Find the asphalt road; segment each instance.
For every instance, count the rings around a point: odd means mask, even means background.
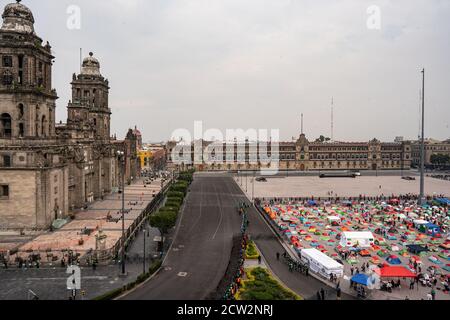
[[[210,292],[215,289],[224,275],[230,259],[233,236],[240,233],[241,219],[235,209],[240,197],[242,202],[245,197],[236,187],[232,178],[215,175],[206,177],[198,175],[191,186],[191,191],[187,197],[184,211],[181,217],[171,250],[168,254],[161,271],[151,280],[121,299],[128,300],[204,300]]]
[[[316,293],[322,288],[328,292],[327,300],[336,300],[336,295],[335,290],[327,286],[311,276],[307,277],[297,272],[290,272],[287,265],[283,262],[276,259],[276,252],[282,254],[285,250],[269,226],[255,208],[251,207],[248,212],[249,219],[250,223],[248,232],[261,252],[273,273],[287,286],[305,299],[316,299]],[[237,183],[232,183],[232,192],[237,195],[244,195]],[[341,299],[345,300],[354,298],[343,293],[342,292]]]
[[[230,258],[233,236],[239,233],[241,220],[236,211],[238,203],[248,200],[231,177],[218,174],[202,174],[196,176],[186,203],[173,244],[161,271],[151,280],[122,298],[128,300],[203,300],[209,293],[215,289],[224,274]],[[275,274],[283,283],[306,299],[315,299],[317,291],[323,288],[329,292],[328,299],[335,299],[335,291],[313,277],[307,277],[295,272],[289,272],[287,265],[276,259],[276,252],[283,253],[284,249],[268,225],[254,208],[250,208],[248,213],[250,222],[249,232],[260,250],[269,266]],[[343,294],[342,299],[352,299]]]

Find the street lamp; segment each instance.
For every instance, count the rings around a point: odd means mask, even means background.
[[[124,191],[125,185],[125,154],[124,152],[119,150],[117,153],[119,159],[119,163],[120,161],[122,165],[122,182],[121,180],[122,187],[121,185],[122,191],[122,211],[121,209],[122,217],[122,246],[121,251],[122,249],[121,256],[121,271],[122,269],[121,275],[124,276],[126,275],[125,262],[125,189]]]
[[[143,246],[144,244],[143,251],[143,274],[147,273],[146,272],[146,260],[145,262],[146,258],[146,234],[147,230],[145,229],[143,230],[144,236],[144,241]]]
[[[419,201],[419,205],[423,205],[425,203],[424,186],[424,178],[425,156],[425,69],[421,70],[422,76],[422,116],[421,122],[422,124],[421,128],[420,159],[421,159],[420,166],[420,188]]]

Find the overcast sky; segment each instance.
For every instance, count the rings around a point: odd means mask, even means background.
[[[426,67],[426,136],[441,139],[450,139],[450,0],[340,0],[45,0],[23,0],[24,4],[32,9],[36,21],[35,28],[39,36],[51,43],[56,59],[53,69],[53,84],[59,95],[57,117],[65,122],[72,73],[79,70],[79,48],[83,48],[84,56],[91,50],[100,61],[102,74],[111,81],[110,106],[112,110],[112,130],[122,137],[128,128],[136,125],[142,129],[145,141],[167,140],[176,128],[193,129],[194,120],[203,120],[205,128],[279,128],[282,140],[289,140],[300,133],[300,115],[304,112],[306,137],[315,140],[321,133],[330,137],[331,97],[335,100],[335,140],[366,141],[375,137],[390,142],[397,136],[415,139],[419,134],[421,67]],[[81,8],[81,30],[70,30],[66,27],[68,16],[66,10],[72,4]],[[367,7],[377,5],[381,10],[381,30],[369,29]],[[1,0],[2,7],[9,2]]]

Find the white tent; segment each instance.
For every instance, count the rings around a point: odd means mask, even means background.
[[[367,248],[372,247],[370,246],[374,244],[374,237],[372,233],[373,232],[365,231],[362,231],[358,232],[343,232],[341,236],[340,245],[343,247],[352,247]]]
[[[335,221],[336,222],[341,222],[341,218],[338,216],[328,216],[327,219],[331,222]]]
[[[308,249],[301,249],[301,260],[308,264],[310,269],[314,272],[320,274],[328,279],[332,273],[338,277],[342,277],[344,273],[344,266],[320,251],[314,248]]]

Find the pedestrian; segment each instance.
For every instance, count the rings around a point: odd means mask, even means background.
[[[258,263],[260,266],[261,262],[261,257],[259,254],[258,259]]]
[[[412,290],[414,289],[414,284],[415,284],[414,280],[412,280],[410,281],[410,285],[409,289]]]
[[[276,255],[278,262],[280,258],[280,253],[278,252],[277,251]]]
[[[352,267],[350,269],[352,277],[354,274],[354,268]]]
[[[432,300],[437,300],[435,299],[436,295],[436,291],[433,289],[435,288],[433,288],[430,293],[432,298]]]
[[[339,286],[336,291],[337,300],[341,300],[341,290]]]
[[[322,287],[320,291],[321,299],[321,300],[325,300],[325,292],[323,288]]]

